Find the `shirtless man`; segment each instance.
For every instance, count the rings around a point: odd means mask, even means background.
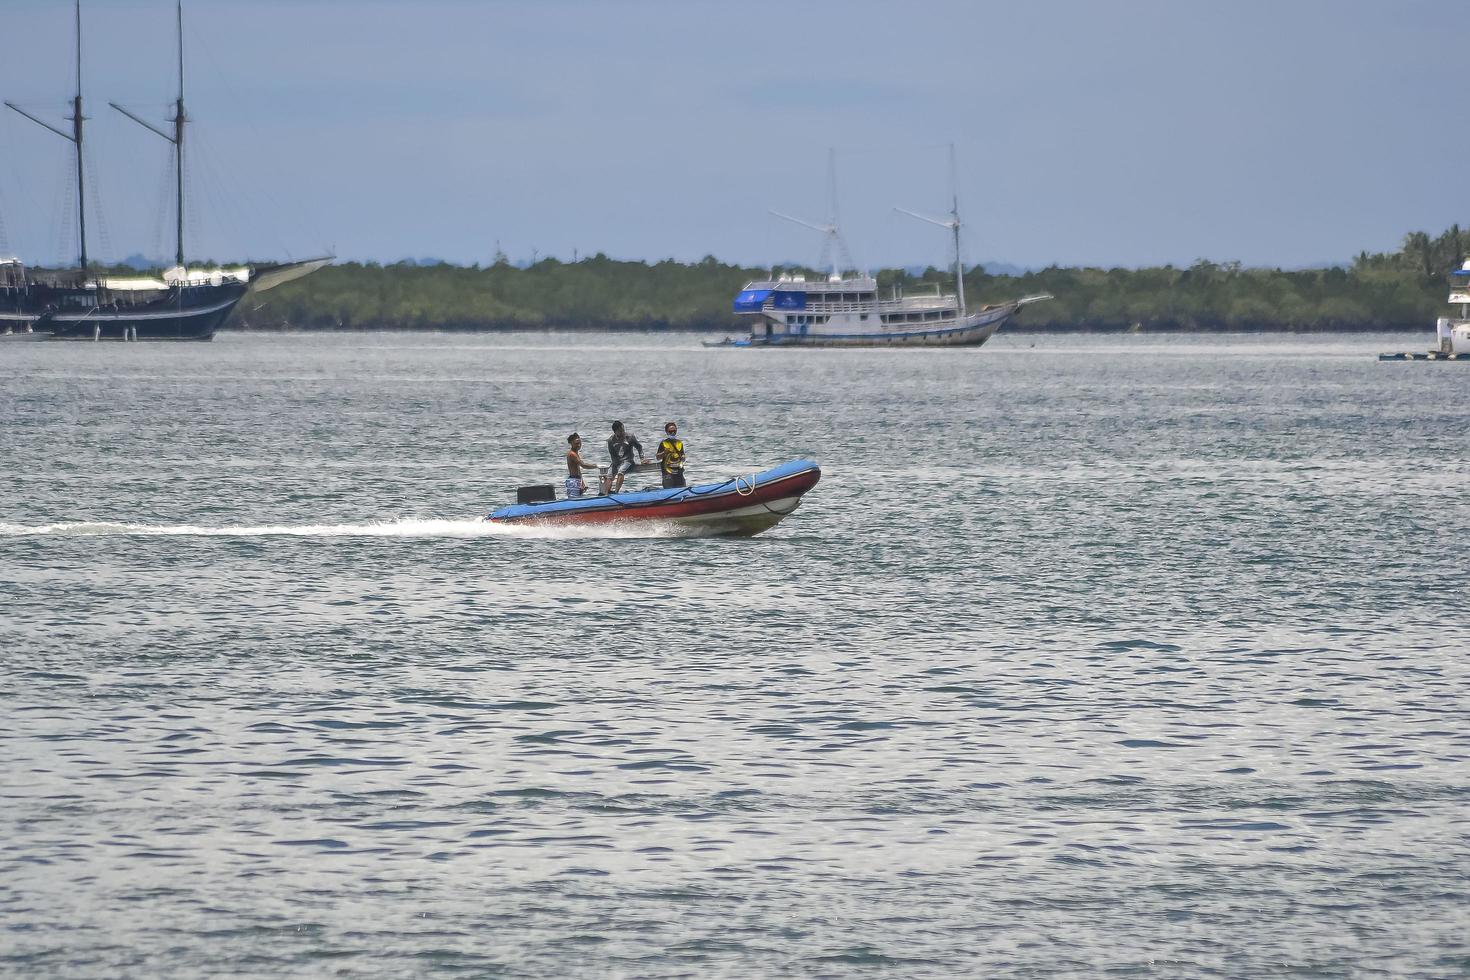
[[[585,460],[580,453],[582,442],[580,435],[574,432],[566,438],[570,446],[566,454],[566,459],[569,475],[565,482],[566,497],[570,499],[583,496],[586,490],[586,483],[583,477],[584,472],[599,470],[597,465]]]

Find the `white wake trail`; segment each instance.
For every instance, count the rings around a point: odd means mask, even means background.
[[[402,519],[362,524],[261,525],[253,526],[152,525],[116,522],[65,522],[34,526],[0,523],[0,536],[161,536],[250,537],[286,536],[307,537],[476,537],[502,535],[506,529],[480,520],[445,520]]]
[[[243,538],[258,537],[341,538],[524,538],[544,539],[639,538],[682,536],[680,528],[640,522],[636,525],[595,525],[571,527],[543,527],[532,525],[501,525],[478,519],[400,519],[360,524],[251,525],[236,526],[156,525],[115,522],[64,522],[41,525],[23,525],[0,522],[0,537],[72,536],[192,537]]]

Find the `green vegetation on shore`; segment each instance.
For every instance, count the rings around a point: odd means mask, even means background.
[[[232,326],[242,329],[369,330],[692,329],[739,333],[749,326],[730,312],[732,297],[747,280],[766,277],[771,270],[724,265],[710,256],[698,263],[617,261],[600,254],[571,264],[549,258],[523,269],[502,261],[489,266],[342,263],[257,296],[243,305]],[[978,267],[966,273],[966,292],[972,303],[999,302],[1034,293],[1053,293],[1055,300],[1028,307],[1007,330],[1230,330],[1427,329],[1444,309],[1447,271],[1458,267],[1470,237],[1456,226],[1438,237],[1415,231],[1397,253],[1361,254],[1347,267],[1289,271],[1200,261],[1187,268],[1051,268],[1018,276],[991,276]],[[879,272],[880,288],[927,289],[932,282],[951,290],[951,272],[932,268],[917,276],[893,269]]]

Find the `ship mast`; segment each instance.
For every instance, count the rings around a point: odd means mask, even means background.
[[[75,10],[76,58],[76,89],[73,101],[72,132],[69,134],[41,120],[8,101],[4,105],[33,122],[73,143],[75,148],[79,237],[79,257],[81,270],[85,272],[88,262],[86,242],[85,209],[85,192],[83,148],[82,71],[82,33],[80,0],[76,0]]]
[[[184,62],[182,20],[182,0],[178,0],[176,7],[177,25],[178,94],[176,100],[172,135],[155,126],[116,103],[108,103],[113,108],[145,128],[173,144],[176,176],[176,243],[175,264],[182,269],[184,265],[184,224],[185,220],[184,199],[184,132],[187,119],[184,104]]]
[[[895,210],[923,221],[950,229],[953,236],[954,266],[957,283],[957,297],[960,318],[966,316],[966,308],[964,292],[963,269],[960,242],[960,230],[962,226],[958,210],[957,185],[954,146],[950,143],[950,178],[952,205],[950,216],[947,220],[936,219],[904,208],[895,208]]]
[[[949,163],[952,204],[950,228],[952,229],[955,261],[955,271],[957,283],[957,297],[959,305],[959,315],[963,318],[966,314],[960,235],[961,222],[959,217],[957,191],[957,175],[954,144],[950,143]]]
[[[182,268],[184,264],[184,187],[183,164],[184,130],[186,119],[184,104],[184,69],[182,19],[182,0],[178,0],[176,12],[178,67],[178,77],[179,85],[176,106],[174,137],[177,193],[176,204],[177,233],[176,242],[176,264]]]
[[[847,268],[856,269],[856,265],[840,231],[838,216],[836,181],[835,148],[829,148],[827,174],[827,207],[828,219],[825,224],[817,224],[774,210],[768,211],[771,215],[821,233],[825,236],[818,262],[829,266],[832,281],[839,281],[842,268],[841,263],[845,262]]]
[[[85,273],[87,262],[85,218],[85,204],[83,148],[82,69],[82,31],[80,5],[80,0],[75,3],[76,64],[76,90],[73,102],[73,137],[77,177],[77,189],[79,236],[79,257],[81,270]]]

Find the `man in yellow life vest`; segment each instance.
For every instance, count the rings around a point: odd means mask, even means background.
[[[661,466],[662,484],[664,488],[684,487],[686,484],[683,470],[686,454],[683,442],[677,437],[677,424],[671,420],[664,425],[665,436],[657,448],[656,457]]]

